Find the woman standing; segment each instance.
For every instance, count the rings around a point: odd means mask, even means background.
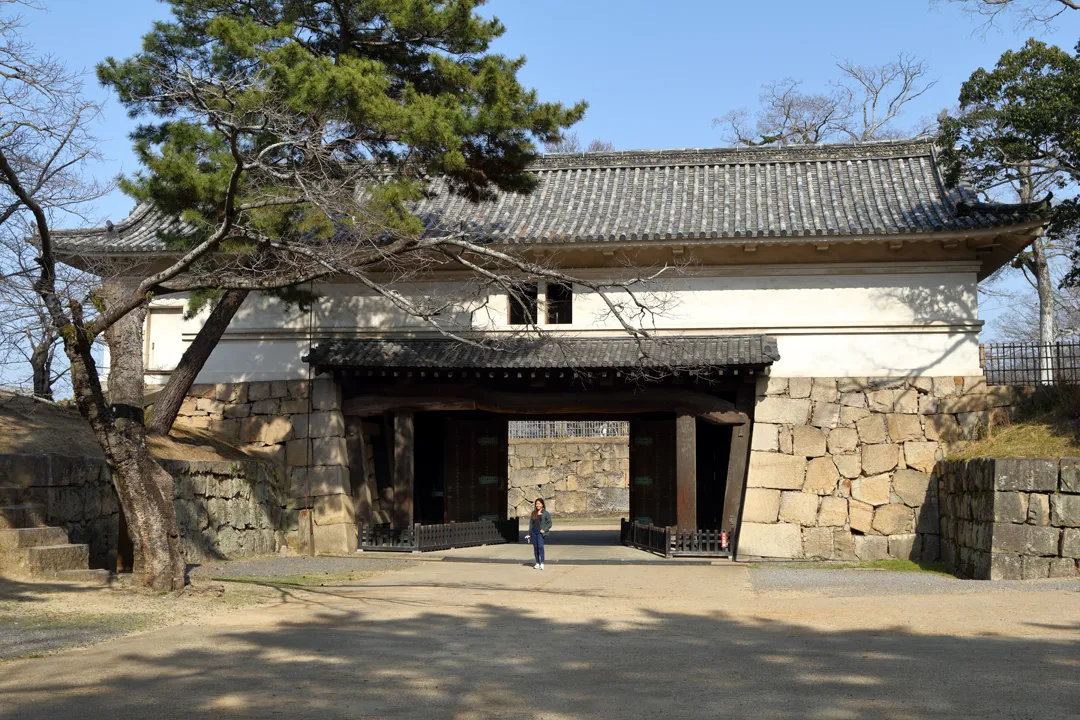
[[[543,570],[545,555],[545,538],[552,525],[551,517],[547,510],[543,498],[536,498],[534,505],[534,509],[530,517],[529,538],[534,549],[535,564],[534,569]]]

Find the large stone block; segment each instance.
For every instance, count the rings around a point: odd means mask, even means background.
[[[755,420],[760,422],[776,424],[801,425],[806,424],[809,418],[812,402],[808,399],[796,399],[767,397],[758,403],[755,409]]]
[[[1060,461],[1060,475],[1059,488],[1061,492],[1070,493],[1076,493],[1080,494],[1080,458],[1062,458]]]
[[[837,386],[837,382],[835,378],[813,378],[810,397],[814,402],[833,403],[837,401],[839,397]]]
[[[241,422],[240,431],[240,441],[247,443],[263,443],[268,445],[283,443],[292,438],[293,426],[289,419],[281,417],[264,416],[244,418]]]
[[[781,496],[778,518],[782,522],[795,523],[805,526],[812,526],[816,524],[819,502],[818,496],[802,492],[784,492]]]
[[[932,392],[935,397],[949,397],[955,395],[962,389],[962,384],[959,389],[955,378],[951,377],[934,377],[932,380]]]
[[[913,534],[897,534],[888,536],[888,552],[891,557],[903,560],[912,560],[917,561],[921,560],[922,554],[918,535]]]
[[[857,454],[849,455],[837,455],[833,456],[833,460],[838,471],[844,478],[853,479],[859,477],[862,469],[861,462],[861,456]]]
[[[1028,494],[1018,492],[995,492],[994,497],[994,512],[993,516],[994,522],[1022,524],[1027,521],[1028,511]]]
[[[841,394],[840,403],[844,408],[865,408],[867,404],[865,393],[860,392],[849,392]]]
[[[292,429],[293,438],[298,439],[309,438],[309,425],[310,415],[306,414],[300,414],[294,415],[289,419]]]
[[[909,506],[914,507],[922,505],[927,499],[930,486],[930,475],[916,470],[904,469],[896,472],[893,477],[893,490],[900,499]]]
[[[889,558],[888,546],[888,538],[881,536],[857,535],[854,538],[854,551],[855,555],[859,560],[864,562],[880,560],[885,560]]]
[[[923,439],[922,425],[918,415],[892,413],[886,416],[888,432],[891,442],[896,443]]]
[[[778,435],[778,426],[774,424],[755,422],[752,433],[751,444],[751,450],[770,452],[776,452],[779,450]]]
[[[788,393],[790,398],[809,398],[812,388],[813,378],[803,377],[801,378],[790,378],[788,384]]]
[[[846,529],[842,528],[832,528],[833,536],[833,548],[834,558],[841,561],[850,562],[857,560],[854,551],[854,543],[852,533]]]
[[[992,532],[992,551],[1024,555],[1047,556],[1058,556],[1060,532],[1057,528],[999,523],[994,525]]]
[[[1060,554],[1064,557],[1074,558],[1075,559],[1080,558],[1080,529],[1067,528],[1062,531],[1061,549]]]
[[[323,466],[321,467],[293,468],[289,469],[290,485],[290,497],[295,498],[317,497],[338,494],[350,494],[350,480],[348,468],[337,466]]]
[[[884,443],[886,440],[886,425],[884,415],[877,414],[867,416],[856,422],[857,429],[860,442],[864,444],[869,444]]]
[[[871,414],[867,409],[859,407],[841,407],[840,424],[843,427],[854,427],[858,421],[870,416]]]
[[[1052,492],[1058,489],[1058,461],[1050,459],[1000,459],[994,459],[994,489],[999,491]]]
[[[894,389],[879,389],[867,392],[866,395],[869,409],[873,412],[880,413],[888,413],[893,411],[893,407],[897,396],[897,391]]]
[[[929,415],[925,417],[925,435],[928,440],[942,442],[955,442],[963,439],[963,433],[955,417],[951,415]]]
[[[1051,524],[1060,527],[1080,527],[1080,495],[1060,494],[1054,494],[1050,496],[1051,514]]]
[[[801,489],[804,481],[806,463],[805,458],[774,453],[767,453],[752,451],[749,465],[747,487],[762,487],[778,489]]]
[[[803,491],[809,493],[815,493],[819,495],[831,495],[836,488],[839,480],[839,473],[832,459],[828,457],[819,457],[809,461],[807,465]]]
[[[813,409],[811,421],[811,425],[822,428],[835,428],[840,424],[840,420],[842,408],[840,405],[833,403],[815,403]]]
[[[1022,561],[1019,555],[1007,553],[992,553],[989,565],[989,573],[987,578],[975,576],[975,579],[987,579],[995,581],[1006,580],[1020,580],[1022,577]]]
[[[343,437],[345,433],[343,414],[337,410],[318,412],[310,414],[308,422],[308,436],[313,438],[328,437]]]
[[[914,532],[914,515],[912,509],[905,505],[891,504],[876,508],[872,528],[883,535],[907,534]]]
[[[357,523],[341,523],[326,525],[315,525],[314,532],[315,551],[319,554],[354,554],[357,549]]]
[[[314,520],[317,525],[327,525],[339,523],[356,522],[353,498],[349,494],[337,494],[321,496],[314,498]]]
[[[890,476],[886,474],[880,474],[870,477],[858,478],[852,482],[851,494],[854,499],[867,504],[875,506],[885,505],[890,502]]]
[[[270,382],[261,382],[251,382],[247,384],[247,402],[253,402],[270,398],[271,392]]]
[[[1049,495],[1034,493],[1029,495],[1027,523],[1032,525],[1043,526],[1050,525],[1050,500]]]
[[[796,524],[768,524],[743,522],[737,543],[738,557],[748,556],[790,559],[800,558],[802,553],[802,535],[800,526]]]
[[[595,488],[587,490],[587,512],[600,515],[619,513],[625,513],[629,511],[629,488],[623,487],[619,488],[611,487]]]
[[[909,467],[930,474],[939,458],[940,445],[936,442],[907,442],[903,444],[904,454],[904,463]]]
[[[785,395],[788,391],[788,382],[787,378],[768,377],[765,392],[766,395],[770,396]]]
[[[822,497],[818,514],[817,525],[825,527],[843,527],[847,521],[848,515],[848,500],[844,498],[834,497]]]
[[[862,462],[863,472],[868,475],[874,475],[887,472],[897,467],[899,459],[899,446],[895,444],[881,444],[877,445],[867,445],[862,447]]]
[[[311,465],[310,440],[306,439],[300,439],[298,440],[291,440],[286,443],[286,465],[296,467],[301,467]]]
[[[220,400],[210,399],[197,399],[195,405],[197,410],[204,411],[210,415],[217,416],[222,416],[226,408],[226,403]]]
[[[849,508],[850,528],[858,532],[867,533],[872,530],[873,510],[873,506],[869,504],[854,499],[849,501]]]
[[[829,434],[827,440],[828,452],[834,455],[838,455],[848,453],[852,453],[856,450],[859,440],[857,430],[850,428],[835,428]]]
[[[323,437],[312,439],[312,464],[317,466],[326,465],[338,465],[347,466],[349,462],[347,443],[345,437]]]
[[[823,527],[809,527],[803,529],[803,557],[807,559],[816,559],[823,560],[832,559],[834,555],[833,540],[833,532],[831,528]]]
[[[278,415],[280,412],[280,400],[271,398],[254,402],[250,404],[251,414],[258,415]]]
[[[1021,579],[1026,580],[1037,580],[1049,578],[1050,564],[1051,558],[1027,556],[1021,557]]]
[[[808,426],[795,426],[793,430],[793,454],[798,456],[817,457],[825,455],[826,451],[826,437],[819,428]]]
[[[868,379],[864,377],[841,377],[837,379],[837,388],[840,393],[847,393],[862,392],[869,388]]]
[[[781,490],[761,488],[746,488],[742,512],[742,522],[773,523],[777,521],[781,495]]]
[[[560,513],[569,515],[573,514],[582,515],[587,512],[587,494],[584,492],[555,492],[555,499]]]
[[[1049,575],[1050,578],[1072,578],[1078,576],[1078,568],[1076,560],[1069,558],[1050,558]]]
[[[341,389],[331,376],[322,378],[317,378],[312,382],[311,393],[311,400],[313,408],[318,411],[328,411],[339,410],[341,407]]]

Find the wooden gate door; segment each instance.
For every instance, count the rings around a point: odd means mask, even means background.
[[[445,522],[466,522],[505,519],[507,514],[508,460],[508,422],[502,417],[472,417],[448,413],[444,420],[445,496]]]
[[[630,419],[630,519],[640,523],[667,526],[675,524],[676,479],[675,474],[676,454],[675,423],[673,418],[655,419],[636,419]]]

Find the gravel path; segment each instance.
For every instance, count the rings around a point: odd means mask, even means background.
[[[990,582],[958,579],[950,576],[926,572],[903,572],[868,569],[804,569],[757,567],[751,569],[749,576],[753,589],[758,592],[807,592],[830,596],[959,594],[997,592],[1044,592],[1058,590],[1080,592],[1080,579],[1061,579],[1037,581],[1002,581]]]
[[[67,647],[88,645],[133,632],[149,624],[150,619],[141,615],[90,615],[30,617],[15,615],[0,615],[0,659],[37,655]]]
[[[408,559],[408,555],[387,554],[377,555],[371,553],[355,556],[317,556],[269,557],[227,561],[210,561],[191,570],[190,575],[198,578],[255,577],[260,578],[323,574],[337,575],[350,573],[386,572],[413,567],[417,561]]]

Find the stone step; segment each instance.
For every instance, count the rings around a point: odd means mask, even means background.
[[[89,547],[85,544],[64,544],[50,546],[13,549],[0,551],[0,574],[37,578],[53,578],[57,572],[68,570],[87,570],[89,561]]]
[[[100,585],[108,585],[111,581],[112,575],[108,570],[102,569],[80,569],[76,570],[64,570],[56,572],[55,579],[59,581],[66,582]]]
[[[63,528],[55,527],[40,527],[36,528],[0,529],[0,550],[62,545],[68,544],[68,537],[66,532]]]
[[[45,523],[45,506],[41,504],[0,505],[0,529],[13,529],[43,527]]]

